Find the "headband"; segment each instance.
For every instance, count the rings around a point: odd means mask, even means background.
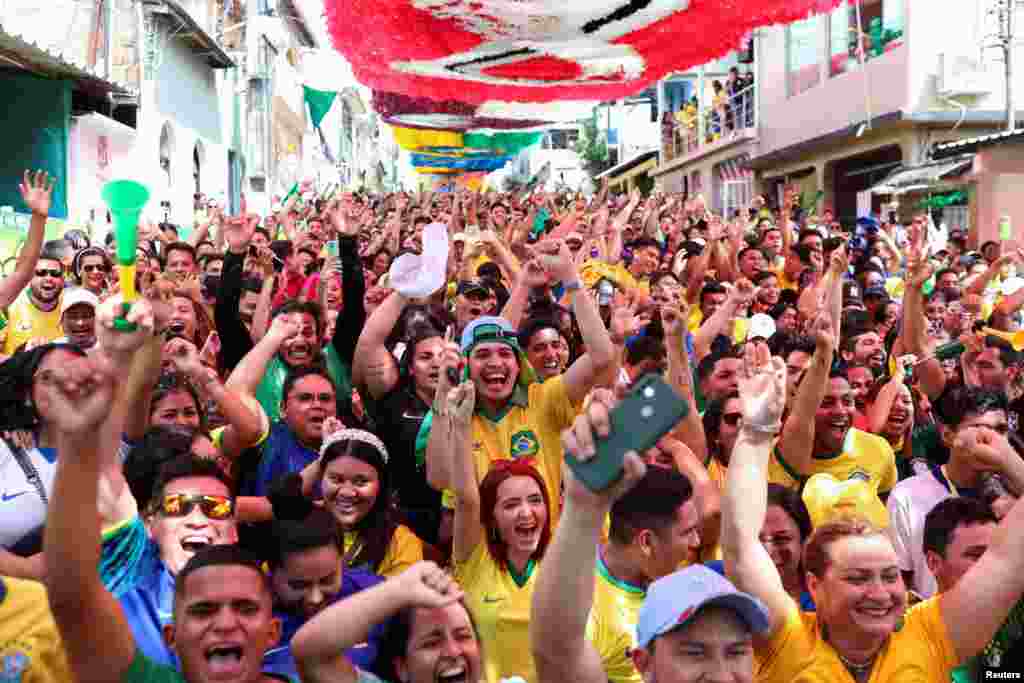
[[[329,447],[338,442],[345,441],[355,441],[367,444],[375,448],[381,456],[385,465],[388,463],[388,454],[386,448],[383,443],[378,437],[371,433],[363,430],[357,429],[345,428],[337,431],[324,437],[320,451],[321,457],[325,454]]]

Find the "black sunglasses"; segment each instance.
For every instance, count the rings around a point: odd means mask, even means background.
[[[65,273],[62,270],[50,269],[39,269],[35,271],[35,277],[42,277],[63,278]]]
[[[111,269],[107,266],[102,264],[87,264],[82,266],[81,270],[86,273],[90,273],[96,271],[107,272]]]

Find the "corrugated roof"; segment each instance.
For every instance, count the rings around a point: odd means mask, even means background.
[[[62,52],[49,48],[28,36],[7,31],[0,25],[0,65],[11,63],[28,71],[41,75],[68,78],[80,84],[84,90],[98,93],[113,92],[121,94],[135,94],[135,90],[127,84],[106,79],[95,69],[66,56]]]
[[[881,182],[870,189],[875,194],[900,194],[911,191],[928,188],[938,183],[948,176],[955,175],[973,163],[973,155],[965,155],[955,158],[932,162],[916,166],[898,168]]]
[[[658,155],[658,150],[655,149],[642,152],[595,176],[596,181],[608,176],[614,178],[645,161]]]
[[[177,0],[145,0],[150,7],[152,12],[160,14],[160,5],[166,8],[165,14],[172,14],[181,24],[173,33],[173,37],[182,38],[193,44],[212,68],[231,68],[237,65],[213,37],[209,35],[206,31]]]
[[[934,156],[939,159],[974,151],[980,147],[1012,141],[1024,141],[1024,127],[1011,131],[1003,131],[991,134],[936,144]]]

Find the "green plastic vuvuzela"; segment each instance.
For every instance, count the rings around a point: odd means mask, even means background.
[[[149,190],[143,184],[129,180],[115,180],[107,183],[101,193],[102,200],[108,205],[113,220],[116,248],[117,266],[121,292],[124,304],[123,315],[127,314],[137,295],[135,288],[136,252],[138,241],[138,223],[140,215],[150,196]],[[136,325],[122,317],[114,320],[115,329],[126,331],[135,331]]]
[[[135,263],[139,217],[150,196],[149,190],[143,184],[130,180],[116,180],[106,183],[100,196],[110,209],[114,227],[118,264],[131,265]]]

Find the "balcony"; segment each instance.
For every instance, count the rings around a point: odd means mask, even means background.
[[[757,132],[756,97],[756,84],[751,84],[727,97],[724,90],[706,107],[692,101],[679,110],[668,115],[669,119],[663,120],[662,166],[670,165],[675,166],[703,157],[713,152],[756,137]],[[671,125],[671,132],[666,130]]]

